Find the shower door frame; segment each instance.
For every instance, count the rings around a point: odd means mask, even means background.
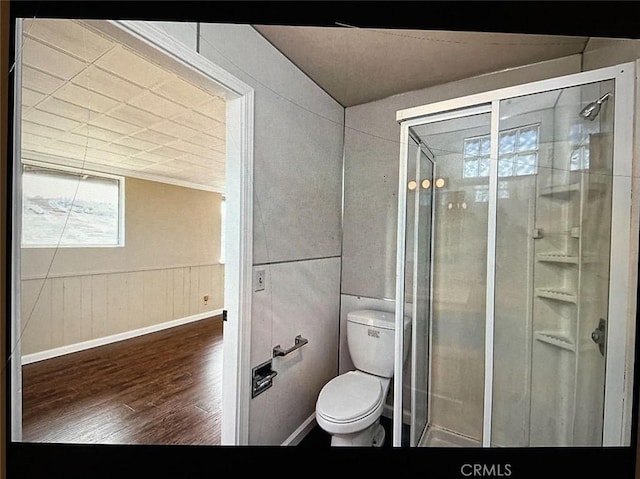
[[[602,446],[629,446],[631,441],[635,342],[635,297],[630,286],[636,286],[637,262],[638,240],[638,211],[632,207],[633,175],[634,110],[636,102],[636,61],[610,67],[533,82],[401,110],[397,112],[396,119],[400,125],[400,140],[397,241],[395,329],[395,364],[394,377],[402,379],[404,367],[402,357],[404,338],[403,324],[405,296],[404,286],[406,250],[405,251],[407,193],[406,188],[410,128],[428,123],[473,115],[479,112],[491,112],[491,154],[489,182],[485,348],[484,408],[482,447],[491,446],[494,329],[495,267],[498,173],[497,168],[500,104],[502,100],[608,80],[614,80],[614,123],[612,201],[607,338],[606,352]],[[394,381],[393,430],[393,447],[401,447],[403,415],[403,381]],[[433,163],[437,169],[437,157]]]
[[[415,414],[417,397],[416,357],[416,347],[418,340],[417,328],[418,324],[417,320],[418,304],[417,300],[418,294],[418,269],[417,264],[413,271],[412,288],[411,335],[411,358],[413,366],[411,370],[411,406],[410,419],[412,432],[416,424]],[[429,235],[433,237],[434,211],[434,179],[437,175],[435,156],[426,144],[409,132],[410,137],[416,144],[416,178],[424,178],[421,169],[420,156],[424,155],[431,166],[431,179],[432,186],[430,190],[431,198],[429,216]],[[429,251],[429,302],[427,310],[427,320],[428,338],[427,349],[430,353],[432,347],[433,287],[433,241],[431,241]],[[414,234],[413,243],[414,257],[417,257],[417,252],[419,245],[419,220],[420,194],[415,194]],[[425,428],[418,434],[418,444],[422,439],[424,433],[428,428],[430,410],[427,404],[427,414]],[[427,372],[427,390],[431,384],[431,367]],[[414,437],[409,437],[410,444]]]

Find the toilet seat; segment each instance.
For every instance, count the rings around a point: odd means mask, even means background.
[[[323,429],[333,433],[350,433],[366,427],[376,421],[380,416],[384,405],[385,391],[379,378],[359,371],[349,371],[331,380],[322,388],[316,404],[316,418]]]

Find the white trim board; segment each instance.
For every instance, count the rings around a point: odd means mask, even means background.
[[[22,356],[22,365],[25,365],[53,358],[121,341],[171,328],[221,315],[224,310],[218,309],[165,322],[137,329],[99,338],[56,348],[36,353],[28,354]]]
[[[317,424],[315,412],[305,420],[281,445],[284,446],[295,446],[299,444],[313,429]]]

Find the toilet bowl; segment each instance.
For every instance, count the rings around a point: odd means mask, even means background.
[[[371,310],[359,310],[348,314],[347,321],[347,345],[356,370],[346,372],[332,379],[322,388],[316,403],[316,421],[320,427],[331,435],[331,446],[347,446],[378,447],[383,445],[386,433],[379,422],[384,408],[394,370],[395,318],[393,313]],[[404,318],[405,335],[410,333],[410,319]],[[407,347],[404,352],[406,359]]]
[[[332,445],[357,446],[381,446],[384,440],[384,429],[379,425],[391,379],[379,377],[358,371],[350,371],[335,378],[324,386],[317,400],[316,411],[316,421],[321,428],[332,435]]]

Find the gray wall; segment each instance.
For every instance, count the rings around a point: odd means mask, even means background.
[[[345,109],[345,177],[343,243],[342,294],[356,296],[393,299],[395,295],[395,274],[398,172],[400,128],[395,119],[397,111],[406,108],[577,72],[580,68],[580,56],[573,56],[481,76],[391,97],[386,99]]]
[[[21,298],[23,329],[22,354],[33,354],[130,331],[209,312],[213,313],[223,308],[224,265],[219,263],[220,249],[220,212],[221,194],[132,178],[125,178],[125,243],[123,247],[110,248],[23,248],[21,254]]]
[[[249,26],[201,24],[200,53],[255,89],[254,228],[254,270],[265,270],[265,290],[254,292],[251,328],[251,367],[271,359],[273,346],[291,347],[298,333],[309,340],[308,344],[289,356],[274,359],[273,367],[278,373],[272,388],[251,400],[249,414],[249,445],[277,445],[283,443],[304,421],[313,416],[317,397],[322,386],[338,372],[338,327],[340,292],[342,150],[344,109],[316,85]]]
[[[627,62],[634,61],[640,58],[640,40],[612,39],[591,39],[587,45],[584,55],[583,67],[584,71],[611,66]]]

